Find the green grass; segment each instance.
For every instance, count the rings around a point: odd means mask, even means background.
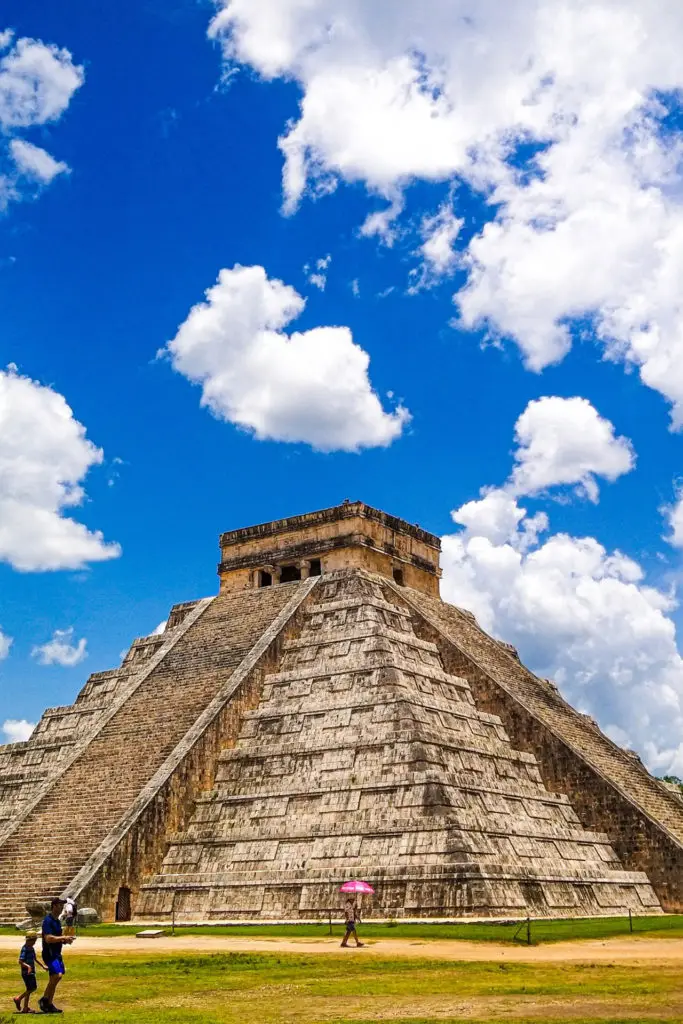
[[[517,932],[517,941],[526,941],[526,924],[520,928],[520,922],[504,923],[413,924],[383,924],[368,922],[361,925],[362,934],[368,938],[397,938],[421,941],[433,939],[459,939],[482,942],[512,942]],[[545,921],[532,921],[530,927],[533,944],[584,939],[599,939],[629,935],[628,917]],[[284,938],[307,938],[324,937],[330,933],[327,921],[319,924],[207,926],[176,927],[176,935],[221,935]],[[683,937],[683,915],[668,915],[633,918],[633,930],[635,935]],[[135,934],[141,926],[106,924],[88,927],[82,934],[97,936]],[[334,935],[342,935],[341,925],[333,924]],[[13,933],[10,928],[1,930],[6,934]]]
[[[352,953],[345,957],[230,953],[203,955],[138,954],[71,956],[57,1002],[67,1010],[69,1019],[85,1024],[192,1024],[202,1021],[225,1024],[376,1024],[381,1021],[409,1024],[434,1024],[448,1020],[527,1022],[549,1021],[596,1022],[639,1021],[680,1022],[683,1018],[683,997],[679,965],[540,963],[470,963],[379,958]],[[14,954],[0,953],[0,1024],[7,1024],[16,1017],[3,1009],[20,986]]]

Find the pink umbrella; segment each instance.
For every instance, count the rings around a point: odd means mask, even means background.
[[[346,882],[340,887],[339,891],[343,893],[374,894],[374,889],[366,882],[358,880],[351,880]]]

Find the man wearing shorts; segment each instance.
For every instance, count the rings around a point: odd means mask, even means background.
[[[49,973],[49,980],[44,995],[39,1001],[40,1010],[44,1013],[61,1013],[62,1011],[54,1006],[53,1000],[56,989],[65,972],[65,968],[62,956],[62,950],[63,944],[71,944],[74,940],[73,936],[63,936],[61,923],[59,917],[64,905],[65,901],[60,898],[53,898],[51,902],[49,914],[44,918],[42,926],[42,957]]]

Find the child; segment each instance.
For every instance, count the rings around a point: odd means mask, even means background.
[[[19,962],[25,990],[21,995],[13,999],[17,1011],[24,1013],[36,1013],[29,1006],[30,996],[37,989],[36,968],[37,958],[35,948],[38,933],[34,931],[26,933],[25,942],[20,951]]]

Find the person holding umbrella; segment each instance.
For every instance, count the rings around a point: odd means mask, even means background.
[[[346,902],[344,911],[345,915],[345,934],[341,944],[341,948],[346,948],[348,944],[349,938],[353,937],[355,939],[356,947],[363,947],[364,944],[359,940],[357,933],[356,926],[361,920],[360,913],[355,903],[350,896]]]
[[[341,948],[346,948],[350,937],[353,936],[357,947],[363,947],[364,945],[359,939],[357,933],[356,924],[361,922],[361,918],[359,909],[356,904],[351,898],[350,893],[357,893],[374,893],[372,887],[363,881],[353,880],[346,883],[340,887],[340,892],[350,894],[345,905],[345,934],[341,944]]]

